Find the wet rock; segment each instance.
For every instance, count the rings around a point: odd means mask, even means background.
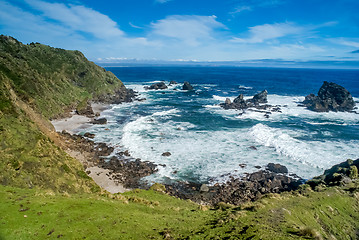
[[[169,157],[167,156],[171,156],[171,153],[169,152],[166,152],[162,153],[162,156]]]
[[[270,105],[261,105],[259,104],[267,103],[267,96],[268,92],[265,90],[255,95],[252,99],[244,100],[244,98],[243,94],[241,94],[231,102],[230,99],[227,98],[225,102],[219,105],[225,109],[234,109],[243,110],[254,107],[254,108],[261,109],[265,109],[273,107]],[[271,113],[265,112],[267,115]]]
[[[107,123],[107,119],[105,118],[96,118],[98,119],[94,119],[90,122],[93,124],[106,124]]]
[[[266,167],[267,170],[275,173],[284,173],[284,174],[288,173],[288,171],[287,167],[280,164],[269,163]]]
[[[302,104],[310,110],[318,112],[341,111],[351,111],[355,108],[355,103],[353,98],[349,92],[343,87],[335,83],[329,82],[324,81],[323,85],[321,87],[318,92],[317,96],[313,94],[309,94],[302,103]]]
[[[193,88],[191,84],[189,82],[185,81],[183,86],[182,89],[183,90],[193,90]]]
[[[244,168],[248,165],[246,164],[242,163],[238,165],[242,168]]]
[[[179,84],[175,81],[174,80],[170,81],[169,85],[174,85]]]
[[[168,88],[164,82],[158,82],[160,83],[155,83],[153,84],[149,87],[148,88],[149,90],[153,90],[166,89]]]
[[[83,135],[86,137],[90,138],[94,138],[95,136],[96,135],[88,132],[87,132]]]
[[[254,104],[263,103],[267,103],[267,94],[268,94],[267,90],[263,90],[263,91],[255,95],[254,96],[250,101],[256,103]]]

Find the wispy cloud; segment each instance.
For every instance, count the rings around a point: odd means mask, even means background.
[[[273,24],[269,24],[259,25],[252,27],[250,27],[248,33],[247,33],[249,36],[245,38],[241,38],[235,37],[231,40],[232,42],[243,43],[261,43],[268,40],[275,39],[290,35],[297,35],[302,33],[306,30],[304,27],[298,26],[293,23],[277,23]]]
[[[327,40],[329,41],[336,44],[347,46],[358,48],[359,48],[359,38],[331,38]]]
[[[134,28],[138,29],[142,29],[144,28],[139,26],[132,24],[134,23],[129,22],[129,25]]]
[[[166,3],[170,1],[173,1],[171,0],[155,0],[155,3],[162,3],[160,4]]]
[[[262,7],[269,7],[278,5],[282,4],[286,2],[285,0],[238,0],[234,2],[236,2],[236,6],[229,14],[233,16],[233,17],[240,13],[244,12],[245,11],[251,11],[257,8]]]
[[[215,29],[222,28],[226,26],[216,20],[217,16],[208,16],[186,15],[173,15],[165,18],[152,23],[151,26],[153,30],[153,34],[166,37],[177,39],[182,41],[187,44],[192,46],[196,46],[200,44],[200,40],[207,39],[211,39]]]
[[[107,16],[99,12],[81,5],[66,5],[62,3],[51,3],[43,1],[37,0],[25,0],[30,6],[39,11],[46,17],[50,19],[55,20],[73,30],[78,31],[89,33],[93,35],[98,38],[103,38],[123,36],[124,32],[120,30],[116,23]]]
[[[235,15],[244,11],[251,11],[252,9],[252,7],[251,6],[244,5],[240,6],[235,7],[235,9],[231,12],[230,13],[231,15]]]

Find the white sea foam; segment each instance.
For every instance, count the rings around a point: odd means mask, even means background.
[[[241,85],[237,87],[240,89],[249,90],[253,89],[253,87]]]
[[[232,101],[236,98],[236,96],[234,97],[226,97],[215,95],[213,95],[213,99],[223,102],[228,98]]]
[[[309,177],[314,176],[317,171],[313,171],[311,168],[324,170],[325,169],[348,158],[354,158],[359,155],[359,151],[355,146],[359,145],[359,140],[355,140],[343,142],[324,140],[326,141],[303,141],[298,139],[297,137],[306,133],[290,130],[286,130],[274,128],[271,128],[263,124],[258,124],[250,129],[250,134],[257,143],[266,147],[269,149],[273,148],[280,156],[284,156],[293,161],[289,166],[294,164],[298,166],[298,173],[305,177]]]

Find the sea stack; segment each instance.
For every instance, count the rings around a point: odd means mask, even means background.
[[[182,89],[185,90],[193,90],[193,88],[191,84],[189,82],[185,81],[183,86]]]
[[[315,94],[310,94],[306,97],[302,104],[310,110],[318,112],[341,111],[339,112],[350,111],[354,110],[355,103],[350,93],[343,87],[335,83],[329,82],[324,81],[323,85],[321,87],[318,92],[318,96],[313,95]]]

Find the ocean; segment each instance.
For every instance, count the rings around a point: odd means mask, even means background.
[[[334,82],[345,87],[352,95],[359,107],[359,70],[293,69],[222,67],[108,67],[127,87],[139,92],[139,98],[146,98],[145,101],[114,105],[100,115],[108,119],[107,125],[95,125],[84,131],[96,134],[95,141],[108,143],[118,151],[128,150],[133,157],[158,164],[159,171],[143,180],[151,182],[169,183],[178,180],[212,184],[228,180],[229,176],[238,176],[256,171],[271,162],[286,165],[290,173],[294,173],[307,180],[322,173],[326,169],[349,158],[354,159],[359,158],[359,114],[338,112],[320,113],[313,112],[296,105],[310,93],[317,93],[324,81]],[[265,89],[268,91],[268,103],[272,105],[281,105],[281,112],[273,113],[267,119],[263,113],[248,111],[240,115],[241,111],[235,110],[225,110],[218,105],[228,98],[233,99],[241,93],[248,98]],[[168,85],[171,80],[179,83],[164,90],[145,90],[144,86],[148,86],[162,80]],[[181,91],[184,80],[190,82],[195,91]],[[165,152],[170,152],[171,156],[161,156]]]

